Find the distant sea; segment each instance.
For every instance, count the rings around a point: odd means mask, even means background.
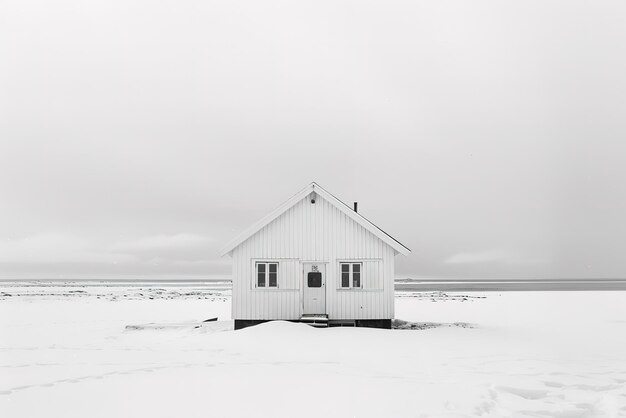
[[[396,279],[395,284],[395,289],[401,291],[417,291],[415,292],[438,291],[455,292],[460,291],[464,292],[505,291],[626,291],[626,279],[549,279],[521,280],[428,280],[406,279]]]
[[[399,278],[395,282],[395,289],[399,291],[414,292],[434,292],[438,291],[451,292],[553,291],[626,291],[626,279],[513,279],[497,280],[493,279],[475,280],[434,280]],[[197,287],[206,287],[227,289],[231,287],[231,276],[190,277],[186,276],[181,277],[169,276],[156,278],[152,277],[129,277],[49,278],[29,278],[19,279],[8,277],[0,277],[0,287],[63,287],[70,286],[93,287]]]
[[[155,276],[150,277],[134,276],[116,276],[118,277],[104,276],[66,277],[52,277],[54,278],[43,277],[13,278],[9,276],[0,277],[0,287],[69,287],[73,286],[86,287],[203,287],[207,286],[212,288],[216,287],[225,288],[230,288],[232,284],[230,276]]]

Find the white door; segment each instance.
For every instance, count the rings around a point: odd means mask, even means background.
[[[303,314],[317,314],[322,315],[326,314],[326,298],[325,275],[325,264],[319,263],[303,263],[303,270],[304,274],[303,281],[303,297],[304,299]]]

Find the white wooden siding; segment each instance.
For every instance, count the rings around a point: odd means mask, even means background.
[[[330,319],[383,319],[394,318],[394,291],[393,287],[395,250],[379,238],[347,216],[332,204],[318,195],[315,204],[311,204],[308,195],[258,232],[243,242],[232,251],[233,263],[233,293],[232,314],[234,319],[300,319],[302,312],[302,300],[301,296],[302,276],[302,261],[326,262],[326,309]],[[254,261],[279,261],[279,287],[275,289],[256,289],[254,285],[255,277]],[[343,261],[363,262],[362,289],[340,289],[339,263]]]
[[[300,265],[299,260],[295,259],[286,259],[282,260],[279,260],[279,287],[282,289],[293,289],[298,290],[300,287]]]

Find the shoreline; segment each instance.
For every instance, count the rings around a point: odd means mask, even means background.
[[[495,292],[518,291],[626,291],[626,279],[576,279],[570,280],[560,279],[542,280],[538,279],[524,280],[431,280],[398,279],[395,282],[395,290],[401,292]],[[220,278],[188,279],[177,280],[172,278],[164,279],[92,279],[25,279],[21,280],[0,279],[0,288],[33,287],[50,287],[54,288],[71,287],[126,287],[130,288],[143,287],[203,287],[231,289],[231,280],[227,277]]]

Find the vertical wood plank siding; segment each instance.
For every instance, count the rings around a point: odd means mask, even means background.
[[[394,264],[395,250],[344,214],[333,205],[318,195],[315,204],[311,204],[308,196],[295,205],[233,250],[233,292],[232,315],[234,319],[299,319],[302,314],[302,261],[315,261],[326,264],[326,310],[330,319],[388,319],[394,317]],[[255,289],[255,261],[279,261],[279,288]],[[340,261],[362,262],[362,289],[340,289]]]

